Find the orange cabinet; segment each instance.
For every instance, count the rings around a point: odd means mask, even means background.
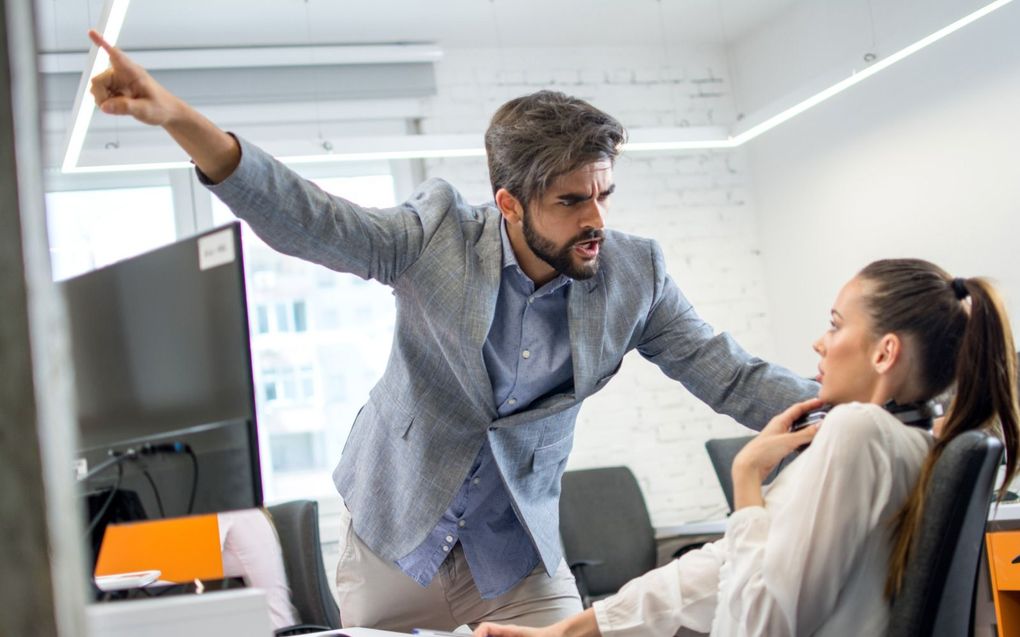
[[[1020,625],[1020,530],[987,532],[986,539],[992,588],[997,622],[1000,636],[1011,634],[1010,630],[1016,630]]]

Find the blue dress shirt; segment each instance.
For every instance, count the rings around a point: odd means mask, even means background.
[[[555,390],[562,391],[572,384],[573,372],[567,313],[567,297],[571,279],[561,275],[536,290],[534,283],[520,268],[507,237],[505,223],[500,224],[503,256],[500,285],[493,322],[483,347],[483,355],[500,418],[529,406],[535,400]],[[460,542],[476,585],[483,600],[498,597],[513,588],[539,565],[540,557],[530,537],[517,515],[489,446],[485,442],[452,503],[423,542],[411,552],[396,562],[403,572],[423,586],[430,583],[448,554]]]

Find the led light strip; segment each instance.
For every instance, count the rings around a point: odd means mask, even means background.
[[[966,26],[1011,3],[1014,0],[995,0],[983,7],[904,48],[818,93],[745,130],[719,138],[629,142],[622,147],[625,152],[654,152],[659,151],[732,149],[740,146]],[[166,162],[160,163],[79,167],[77,164],[94,106],[89,90],[90,78],[105,68],[109,56],[97,48],[90,72],[83,76],[75,109],[74,125],[68,143],[63,165],[63,172],[106,172],[148,170],[188,166],[188,162]],[[410,148],[386,151],[343,153],[278,157],[281,161],[289,163],[314,163],[338,161],[374,160],[485,156],[484,148],[480,146],[449,148]],[[111,44],[115,43],[126,13],[128,0],[107,0],[104,36]],[[682,135],[685,129],[673,129]]]
[[[752,127],[732,137],[733,145],[738,146],[747,142],[851,87],[985,16],[1010,3],[1014,0],[996,0],[974,12],[940,29],[926,37],[876,62],[862,71],[854,73],[849,77]]]
[[[73,172],[77,165],[88,130],[95,107],[95,103],[90,91],[91,78],[106,69],[109,64],[109,56],[106,51],[93,44],[91,54],[91,61],[81,79],[75,104],[73,110],[73,123],[66,144],[62,168],[63,172]],[[112,45],[116,44],[123,26],[130,0],[106,0],[102,16],[96,30]]]

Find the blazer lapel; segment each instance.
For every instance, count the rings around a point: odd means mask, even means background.
[[[568,303],[568,317],[571,342],[574,378],[575,397],[580,400],[590,394],[599,379],[598,374],[601,367],[606,320],[607,291],[601,270],[595,276],[588,280],[575,281],[571,286]]]
[[[461,319],[463,338],[461,342],[465,365],[476,402],[487,409],[494,418],[497,413],[491,384],[482,355],[482,349],[492,324],[498,295],[502,257],[499,223],[487,223],[479,239],[473,246],[469,244],[466,249],[465,280],[465,294]]]

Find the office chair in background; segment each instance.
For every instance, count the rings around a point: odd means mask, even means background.
[[[340,628],[340,616],[338,607],[328,584],[322,559],[317,502],[308,500],[298,500],[267,507],[279,537],[286,574],[291,591],[291,600],[302,623],[296,626],[284,628],[275,633],[279,637]]]
[[[705,446],[711,462],[731,513],[734,509],[733,490],[733,485],[731,469],[734,458],[745,445],[755,437],[753,435],[732,438],[706,440]],[[790,463],[800,452],[794,452],[782,460],[767,476],[762,484],[770,484],[782,469]]]
[[[654,530],[639,486],[632,472],[623,466],[564,472],[560,502],[560,529],[566,560],[574,575],[585,608],[590,607],[591,603],[614,593],[626,582],[656,567],[657,553]]]
[[[957,637],[971,634],[977,580],[991,495],[1003,447],[997,438],[983,431],[970,431],[960,435],[948,445],[934,467],[926,495],[923,516],[904,578],[902,589],[894,601],[888,633],[888,637]]]

